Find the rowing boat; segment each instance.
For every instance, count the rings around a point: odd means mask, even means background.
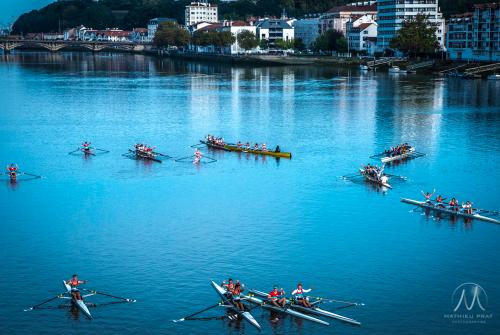
[[[290,152],[281,152],[269,151],[265,151],[258,149],[249,149],[228,144],[222,145],[224,146],[214,144],[207,141],[204,141],[200,140],[201,143],[207,145],[208,147],[220,150],[237,152],[250,153],[254,154],[271,156],[281,158],[286,158],[291,159],[292,155]]]
[[[72,304],[76,306],[87,318],[92,319],[92,317],[88,308],[83,300],[78,300],[74,298],[72,294],[70,285],[69,285],[64,281],[63,280],[63,285],[65,286],[67,293],[70,297]]]
[[[360,169],[361,176],[362,174],[366,180],[381,186],[384,187],[388,187],[386,188],[392,189],[392,187],[388,182],[388,177],[384,176],[383,175],[381,179],[378,179],[366,173],[364,169]]]
[[[162,160],[161,160],[157,158],[153,155],[152,156],[148,155],[136,150],[129,149],[129,151],[130,153],[135,155],[135,157],[136,157],[148,160],[155,161],[155,162],[162,163]]]
[[[361,325],[361,323],[355,320],[335,313],[328,311],[322,309],[315,306],[312,308],[308,308],[298,304],[294,303],[289,300],[287,300],[289,307],[302,312],[327,317],[348,323],[356,325]],[[254,290],[250,291],[259,296],[263,297],[267,297],[267,294],[265,292]]]
[[[251,325],[255,327],[259,330],[261,330],[261,326],[260,325],[250,313],[250,312],[246,311],[242,311],[237,308],[226,296],[227,290],[222,287],[213,281],[211,283],[213,287],[219,295],[223,301],[226,306],[250,323]]]
[[[415,148],[411,147],[406,152],[399,155],[391,156],[386,156],[381,158],[381,162],[384,163],[392,162],[393,161],[400,160],[407,157],[411,156],[415,152]]]
[[[283,313],[310,321],[325,325],[329,325],[329,323],[309,315],[304,314],[293,309],[288,307],[278,307],[270,303],[268,303],[263,300],[252,295],[244,295],[244,299],[250,302],[261,306],[262,307],[276,312]]]
[[[420,201],[404,198],[400,200],[405,203],[418,206],[424,208],[432,210],[449,214],[454,216],[458,216],[466,218],[481,220],[482,221],[500,224],[500,221],[492,218],[481,215],[476,213],[470,214],[464,212],[452,210],[448,208],[437,207],[432,204],[422,201]]]

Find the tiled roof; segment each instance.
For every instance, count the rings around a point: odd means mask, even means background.
[[[349,12],[377,12],[377,4],[375,3],[371,5],[351,6],[341,6],[335,7],[329,10],[328,13]]]

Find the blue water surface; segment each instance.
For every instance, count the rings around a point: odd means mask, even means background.
[[[500,210],[500,82],[415,75],[391,75],[325,67],[232,67],[219,64],[193,63],[122,54],[50,53],[17,52],[0,58],[0,165],[17,162],[23,171],[44,176],[36,180],[22,180],[12,185],[5,176],[0,181],[0,332],[7,334],[256,334],[256,330],[246,323],[230,323],[226,320],[170,322],[220,301],[208,280],[239,279],[248,287],[268,291],[276,284],[290,292],[300,280],[318,296],[363,302],[366,306],[336,310],[362,322],[362,327],[354,327],[330,320],[330,327],[288,317],[272,324],[269,311],[251,310],[266,334],[496,334],[500,325],[500,274],[498,256],[500,226],[491,223],[455,221],[423,215],[400,201],[401,197],[421,199],[420,190],[432,191],[464,201],[469,199],[482,208]],[[263,142],[294,154],[291,160],[201,149],[218,162],[198,166],[167,160],[162,163],[138,161],[121,156],[136,142],[146,143],[175,158],[193,155],[192,147],[209,132],[231,141]],[[92,322],[63,308],[22,312],[25,308],[64,291],[61,282],[75,272],[89,281],[86,287],[137,299],[138,303],[109,305],[91,309]],[[386,169],[389,173],[408,177],[407,182],[393,182],[394,189],[386,192],[368,184],[341,179],[341,175],[356,173],[361,165],[372,161],[369,156],[401,142],[409,142],[426,155]],[[482,313],[492,316],[482,324],[455,323],[445,316],[454,311],[453,290],[466,281],[480,284],[487,296]],[[67,155],[86,139],[111,153],[85,158],[80,155]],[[199,316],[224,316],[221,307]],[[88,301],[105,302],[104,297],[87,297]],[[337,304],[322,304],[324,309],[335,310]]]

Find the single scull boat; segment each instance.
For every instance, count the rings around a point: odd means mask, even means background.
[[[68,296],[69,294],[69,299],[71,299],[72,304],[76,306],[87,318],[92,319],[92,316],[87,306],[83,300],[78,300],[73,297],[71,290],[71,286],[66,283],[66,281],[63,281],[63,285],[65,286]]]

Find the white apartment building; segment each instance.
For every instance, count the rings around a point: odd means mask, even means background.
[[[304,19],[298,20],[293,23],[294,33],[294,39],[301,39],[304,44],[306,48],[309,48],[314,41],[319,37],[321,29],[320,24],[319,18],[312,18],[308,19]]]
[[[320,17],[320,32],[323,33],[329,30],[334,30],[340,32],[345,36],[347,32],[347,23],[353,21],[362,16],[369,16],[373,20],[377,20],[377,5],[375,1],[363,1],[359,2],[353,3],[344,6],[334,7]]]
[[[246,50],[240,47],[238,43],[238,34],[244,31],[249,31],[255,35],[257,34],[256,29],[257,27],[243,21],[224,21],[219,31],[229,31],[236,39],[234,43],[230,47],[225,50],[225,53],[234,54],[238,54],[245,53]],[[255,52],[260,48],[258,47],[252,50],[249,50],[249,52]]]
[[[398,30],[402,27],[404,22],[408,20],[413,19],[419,14],[426,15],[430,23],[437,27],[436,35],[441,48],[445,49],[444,37],[445,35],[445,22],[439,9],[438,0],[378,0],[377,5],[378,29],[377,44],[380,51],[390,48],[390,44],[392,40],[396,35]]]
[[[349,44],[349,49],[359,51],[368,51],[368,49],[371,49],[371,43],[377,36],[377,23],[373,22],[367,23],[362,23],[354,27],[350,26],[348,29],[347,39]]]
[[[286,41],[294,40],[294,29],[291,25],[292,21],[288,21],[284,19],[264,19],[257,24],[257,32],[259,40],[267,40],[270,45],[274,45],[275,41],[279,39]]]
[[[217,5],[206,2],[193,2],[185,7],[185,25],[190,26],[199,22],[203,22],[203,21],[207,22],[214,23],[218,22],[218,9]]]

